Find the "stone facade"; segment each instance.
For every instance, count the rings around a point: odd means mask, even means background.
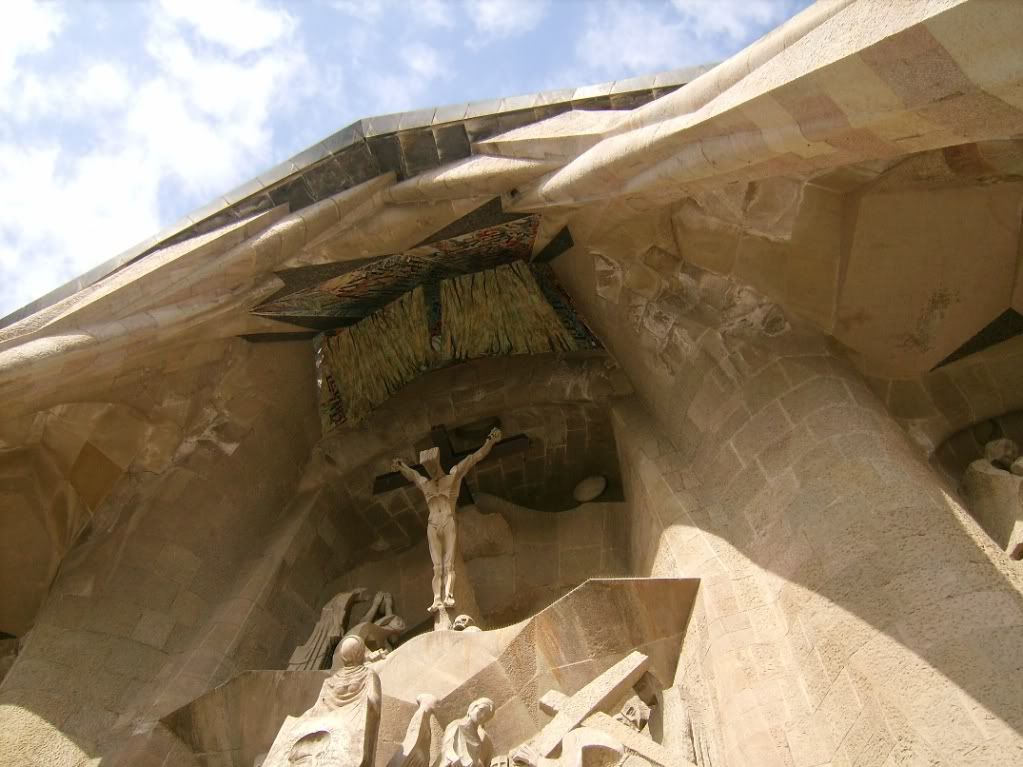
[[[869,0],[816,3],[745,51],[690,81],[658,80],[380,119],[252,188],[224,210],[208,211],[102,278],[32,307],[0,330],[0,633],[0,761],[11,765],[242,767],[318,757],[355,731],[333,719],[307,732],[292,729],[349,710],[344,679],[380,679],[378,766],[414,759],[479,761],[493,747],[495,764],[565,765],[590,753],[634,767],[1001,765],[1023,761],[1019,660],[1023,655],[1020,464],[991,451],[1023,438],[1023,264],[1021,260],[1022,6],[985,0],[892,4],[881,14]],[[431,613],[427,502],[417,488],[379,489],[395,455],[411,462],[443,432],[465,456],[497,425],[512,442],[467,475],[474,506],[456,511],[458,599],[476,626]],[[373,365],[335,353],[338,385],[371,390],[360,418],[321,421],[323,331],[381,319],[384,303],[359,303],[359,316],[296,322],[295,307],[397,292],[423,300],[414,322],[420,362],[456,327],[468,354],[395,370],[404,331],[393,323]],[[407,628],[385,659],[350,659],[347,673],[284,670],[335,593],[360,589],[389,593]],[[497,262],[510,273],[541,275],[535,290],[515,296],[486,274]],[[477,278],[494,307],[426,296]],[[510,227],[520,233],[513,250],[476,250]],[[594,502],[573,499],[578,482],[607,483]],[[429,252],[429,280],[407,265]],[[587,339],[586,344],[542,345],[549,337]]]

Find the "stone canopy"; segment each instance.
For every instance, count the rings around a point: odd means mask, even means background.
[[[323,673],[282,682],[290,655],[309,635],[328,600],[363,586],[393,598],[414,636],[382,661],[383,700],[400,700],[402,721],[385,712],[387,747],[399,743],[419,689],[393,689],[414,646],[452,646],[444,668],[430,670],[461,696],[438,709],[449,721],[482,696],[504,705],[489,725],[500,748],[545,742],[540,759],[569,763],[545,738],[579,693],[640,648],[625,619],[585,630],[615,653],[563,647],[565,657],[502,670],[509,690],[470,649],[551,625],[537,645],[558,654],[556,615],[602,588],[603,579],[634,579],[645,619],[656,624],[656,602],[684,582],[686,627],[649,652],[660,687],[632,710],[653,707],[649,726],[628,732],[621,763],[640,767],[661,753],[698,766],[1009,765],[1023,754],[1023,500],[1017,459],[992,463],[985,449],[1023,439],[1023,4],[1001,0],[821,0],[722,64],[587,87],[361,120],[0,322],[0,762],[13,765],[251,766],[286,716],[299,716]],[[482,638],[429,639],[427,505],[413,487],[374,492],[396,456],[411,463],[443,425],[457,454],[470,453],[496,424],[523,448],[480,463],[467,478],[475,508],[460,513],[459,576],[472,587]],[[622,720],[591,705],[573,726],[621,731]],[[573,491],[589,477],[603,481],[596,501],[579,502]]]

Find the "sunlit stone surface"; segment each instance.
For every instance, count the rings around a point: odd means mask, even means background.
[[[1023,578],[1019,458],[1007,446],[1023,444],[1023,57],[1023,4],[998,0],[891,2],[819,2],[721,65],[600,86],[365,120],[192,217],[188,226],[17,312],[0,325],[0,755],[5,766],[253,767],[257,764],[474,765],[696,765],[700,767],[995,766],[1023,763]],[[436,448],[445,472],[478,449],[496,427],[504,439],[464,477],[450,549],[455,602],[434,612],[427,500],[415,486],[390,479],[392,461]],[[349,642],[377,642],[352,677],[362,724],[340,721],[348,707],[322,706],[304,720]],[[607,480],[597,499],[580,502],[572,491],[592,476]],[[371,718],[371,679],[379,679],[378,728]]]

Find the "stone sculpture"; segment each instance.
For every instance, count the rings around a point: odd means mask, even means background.
[[[962,477],[961,492],[969,507],[971,513],[993,540],[1006,551],[1013,552],[1023,541],[1023,469],[1020,465],[1019,448],[1013,440],[1005,438],[989,441],[984,447],[984,458],[978,459],[969,464]]]
[[[610,735],[598,729],[584,726],[575,729],[566,734],[561,743],[561,755],[557,758],[542,758],[531,744],[525,744],[511,751],[508,755],[493,762],[498,767],[588,767],[592,765],[621,765],[626,752],[624,746]]]
[[[424,494],[429,510],[427,536],[434,570],[433,585],[433,602],[429,608],[429,612],[436,612],[443,607],[454,607],[454,560],[457,550],[457,534],[455,514],[457,500],[463,479],[472,468],[487,456],[496,442],[501,439],[501,430],[494,428],[480,449],[468,456],[446,473],[441,465],[439,449],[435,447],[420,453],[419,460],[429,476],[425,477],[399,458],[394,459],[391,465]]]
[[[406,625],[403,619],[393,611],[393,596],[387,592],[377,592],[370,606],[359,622],[346,631],[344,636],[357,636],[365,643],[368,653],[368,660],[373,661],[386,657],[393,647],[395,640],[405,632]],[[335,651],[334,658],[331,668],[338,668],[339,662],[338,651]]]
[[[466,716],[452,721],[444,730],[440,759],[437,767],[490,767],[493,756],[493,745],[483,725],[492,718],[495,710],[494,702],[485,696],[474,701],[469,705]]]
[[[651,677],[647,673],[649,658],[636,650],[569,697],[557,690],[548,690],[539,701],[540,709],[554,718],[528,743],[510,753],[509,765],[516,765],[515,758],[528,767],[547,767],[584,764],[589,749],[612,755],[627,752],[635,764],[643,763],[657,767],[694,767],[693,761],[685,756],[673,755],[642,728],[650,714],[650,707],[643,699],[649,691]],[[612,718],[600,709],[621,698],[630,688],[638,694],[628,700],[622,714]],[[551,758],[560,746],[563,752],[560,761]]]
[[[329,662],[337,644],[344,633],[347,617],[353,603],[364,595],[365,589],[359,588],[352,591],[342,592],[333,597],[322,609],[320,617],[306,642],[295,649],[288,664],[288,670],[316,670],[329,667]]]
[[[576,501],[580,503],[592,502],[601,496],[607,487],[607,478],[601,475],[594,475],[585,478],[576,485],[573,491],[573,496]]]
[[[1003,438],[986,442],[984,449],[985,459],[991,463],[995,467],[1008,471],[1015,460],[1019,457],[1020,453],[1019,447],[1014,440],[1007,438]]]
[[[636,695],[624,704],[619,714],[615,715],[614,719],[628,726],[636,732],[643,732],[646,727],[651,715],[651,708]]]
[[[456,617],[451,626],[451,630],[468,633],[481,632],[482,630],[479,626],[475,625],[474,619],[470,616],[465,614],[461,614]]]
[[[381,687],[379,677],[366,663],[366,648],[361,638],[349,635],[340,642],[339,649],[342,666],[324,682],[316,703],[300,717],[288,717],[278,733],[262,767],[290,767],[297,764],[306,767],[373,767],[381,711]]]
[[[400,747],[388,763],[388,767],[429,767],[431,754],[432,738],[431,719],[433,719],[436,699],[433,695],[422,694],[416,697],[418,708],[410,720],[405,737]]]

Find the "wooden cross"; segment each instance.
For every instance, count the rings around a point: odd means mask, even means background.
[[[432,444],[438,448],[441,466],[446,471],[450,471],[456,464],[479,448],[480,446],[467,451],[455,452],[445,425],[432,426],[430,431]],[[529,437],[523,433],[502,440],[494,445],[490,453],[483,462],[525,451],[529,445]],[[374,477],[373,495],[385,493],[411,484],[398,472],[391,472]],[[467,484],[463,480],[457,504],[460,507],[473,504],[474,500]],[[415,464],[411,468],[427,476],[421,464]]]

